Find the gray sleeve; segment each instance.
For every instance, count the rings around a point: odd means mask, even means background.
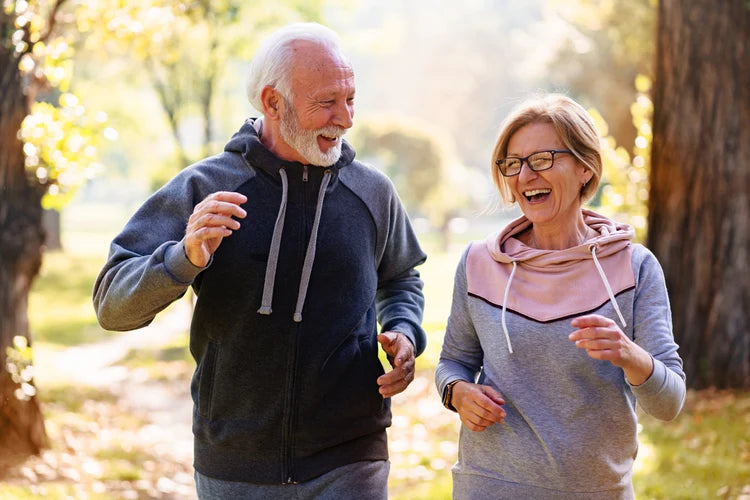
[[[93,300],[99,322],[103,328],[118,331],[140,328],[150,323],[158,313],[184,294],[201,269],[193,265],[186,257],[183,244],[186,224],[196,202],[189,182],[185,182],[185,176],[179,176],[149,198],[133,216],[111,244],[108,258],[94,285]]]
[[[414,346],[416,355],[422,354],[426,346],[426,336],[421,326],[424,306],[423,285],[420,274],[415,268],[426,260],[426,256],[421,249],[405,210],[397,196],[393,190],[390,199],[390,207],[385,245],[378,266],[378,287],[376,295],[376,305],[378,320],[383,331],[397,331],[407,336]]]
[[[185,253],[183,240],[187,223],[195,205],[212,192],[235,189],[254,175],[254,171],[237,155],[225,152],[202,161],[183,170],[142,205],[111,244],[108,258],[94,284],[93,301],[99,323],[105,329],[122,331],[135,329],[148,325],[161,310],[183,295],[202,270],[190,263]]]
[[[413,344],[417,355],[424,351],[426,344],[426,336],[421,326],[424,303],[422,290],[423,284],[419,272],[414,268],[426,261],[426,255],[421,249],[406,212],[391,181],[382,173],[362,163],[354,161],[351,166],[341,170],[340,179],[352,192],[362,200],[370,212],[377,230],[375,257],[377,264],[378,282],[375,300],[378,320],[383,331],[397,331],[407,336]]]
[[[466,262],[468,251],[468,246],[458,265],[455,276],[451,310],[447,325],[440,357],[435,373],[435,380],[439,395],[442,395],[446,385],[454,380],[462,380],[474,382],[482,366],[483,360],[483,351],[475,330],[468,306],[469,300],[466,275]]]
[[[651,355],[654,361],[654,369],[648,380],[639,386],[630,386],[639,404],[645,412],[661,420],[671,420],[678,415],[684,403],[686,392],[685,375],[682,368],[682,361],[678,353],[678,347],[673,338],[671,311],[663,273],[660,265],[654,255],[644,247],[639,247],[645,254],[636,270],[637,280],[634,303],[634,341]]]

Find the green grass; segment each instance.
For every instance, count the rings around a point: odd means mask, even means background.
[[[103,402],[112,404],[117,401],[117,397],[111,392],[101,389],[76,385],[77,386],[65,385],[59,385],[57,386],[45,386],[40,393],[40,397],[43,408],[45,404],[53,405],[57,412],[61,410],[74,413],[79,413],[87,401]]]
[[[155,348],[131,349],[128,353],[118,364],[131,368],[135,368],[150,367],[161,362],[185,361],[192,362],[193,360],[189,350],[189,336],[186,334],[175,338],[168,344]]]
[[[146,369],[150,380],[163,382],[174,381],[182,381],[185,385],[189,384],[190,378],[195,367],[195,363],[189,350],[189,334],[181,335],[168,344],[155,348],[131,349],[117,364],[132,369]]]
[[[719,392],[708,390],[699,392],[690,391],[683,413],[673,422],[662,422],[643,414],[639,420],[643,427],[640,437],[643,456],[634,478],[638,499],[653,499],[738,498],[742,495],[750,495],[750,399],[750,393],[739,391],[725,391]]]
[[[33,284],[29,299],[29,318],[33,339],[66,346],[70,346],[106,339],[107,333],[98,326],[92,302],[92,294],[93,284],[106,256],[102,254],[100,259],[87,255],[65,252],[48,252],[44,256],[41,272]]]

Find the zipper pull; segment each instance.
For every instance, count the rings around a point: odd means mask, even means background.
[[[308,182],[308,167],[307,165],[303,165],[303,179],[302,177],[303,182]]]

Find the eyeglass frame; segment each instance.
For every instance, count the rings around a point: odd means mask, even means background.
[[[505,177],[511,177],[520,175],[524,163],[524,161],[531,171],[535,172],[546,171],[554,166],[555,154],[562,153],[574,154],[571,150],[565,149],[560,150],[556,149],[552,150],[545,150],[537,151],[528,155],[525,157],[517,157],[511,156],[497,159],[495,162],[501,174]],[[531,157],[540,153],[551,153],[552,155],[550,166],[542,169],[535,169],[528,160]],[[503,172],[502,168],[500,168],[500,163],[510,158],[520,160],[520,167],[517,173],[508,175]]]

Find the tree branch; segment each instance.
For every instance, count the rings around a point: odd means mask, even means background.
[[[24,55],[32,53],[35,43],[41,42],[47,42],[52,35],[54,31],[57,20],[57,14],[61,7],[68,0],[56,0],[55,4],[53,5],[47,20],[47,31],[41,36],[37,42],[32,42],[30,29],[31,23],[27,23],[23,28],[24,34],[23,40],[26,44],[25,49],[18,54],[17,59],[18,62]]]
[[[49,15],[47,25],[47,32],[41,36],[39,41],[43,41],[46,42],[50,37],[54,31],[57,19],[57,14],[59,10],[62,6],[67,0],[56,0]]]

